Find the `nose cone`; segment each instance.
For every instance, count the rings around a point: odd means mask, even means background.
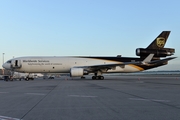
[[[4,68],[5,68],[5,64],[4,66],[5,62],[2,66]]]
[[[10,69],[10,64],[6,63],[5,63],[1,66],[5,69]]]

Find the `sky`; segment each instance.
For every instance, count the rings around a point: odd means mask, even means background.
[[[136,48],[146,48],[163,30],[170,30],[171,33],[165,47],[171,48],[175,48],[176,52],[174,56],[179,58],[170,61],[168,65],[152,70],[180,70],[180,6],[180,1],[176,0],[135,0],[0,0],[0,59],[0,68],[2,68],[3,56],[5,61],[14,57],[29,56],[114,56],[121,55],[127,57],[136,57],[135,52]]]

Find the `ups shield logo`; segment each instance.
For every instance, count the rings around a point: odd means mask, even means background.
[[[163,48],[165,44],[165,38],[161,37],[160,37],[156,39],[156,43],[159,48]]]

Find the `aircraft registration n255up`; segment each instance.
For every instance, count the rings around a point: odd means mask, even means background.
[[[84,77],[84,75],[89,75],[87,74],[93,73],[92,79],[103,79],[105,78],[101,75],[104,73],[122,73],[137,72],[150,69],[168,64],[168,61],[173,59],[177,57],[170,57],[166,58],[167,56],[171,56],[175,53],[175,49],[171,48],[164,48],[166,42],[170,33],[170,31],[164,31],[146,48],[137,48],[136,51],[136,55],[140,57],[123,57],[119,56],[111,57],[101,57],[103,56],[95,57],[81,56],[59,57],[54,56],[52,57],[43,57],[39,56],[27,57],[22,57],[14,58],[10,60],[3,64],[3,68],[17,72],[29,73],[70,73],[71,78],[72,77]],[[165,57],[162,59],[160,58]]]

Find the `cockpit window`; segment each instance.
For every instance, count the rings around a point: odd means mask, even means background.
[[[11,61],[7,61],[7,63],[11,63]]]

